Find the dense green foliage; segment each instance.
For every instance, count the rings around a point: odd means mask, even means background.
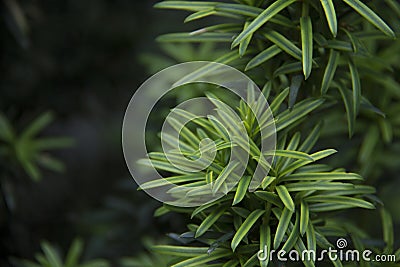
[[[273,1],[243,0],[234,3],[199,1],[165,1],[157,4],[156,8],[177,9],[191,11],[185,22],[216,16],[227,17],[223,22],[188,33],[173,33],[159,37],[159,42],[231,43],[231,49],[214,60],[244,70],[262,89],[268,99],[276,121],[278,144],[270,173],[255,192],[248,192],[249,178],[256,163],[263,164],[257,129],[266,125],[254,121],[244,103],[233,104],[247,129],[251,142],[251,157],[246,174],[241,179],[236,188],[217,201],[195,208],[178,208],[166,205],[156,211],[156,216],[175,211],[189,215],[192,221],[187,226],[188,232],[173,236],[179,245],[162,245],[153,247],[156,253],[176,256],[169,265],[176,266],[274,266],[275,262],[258,261],[257,252],[266,246],[270,249],[298,250],[333,247],[337,238],[349,237],[355,249],[373,248],[375,252],[395,253],[393,228],[389,212],[383,208],[381,200],[374,195],[376,190],[372,185],[396,183],[396,175],[378,184],[383,174],[391,174],[398,167],[400,124],[398,119],[400,86],[394,75],[400,68],[400,46],[393,38],[399,30],[400,5],[395,1],[374,1],[362,2],[358,0],[330,1]],[[173,151],[149,154],[155,168],[172,173],[166,179],[188,187],[212,182],[225,177],[231,168],[224,155],[231,145],[240,145],[239,141],[228,140],[215,124],[206,120],[198,120],[196,129],[185,128],[180,137],[188,155],[195,155],[198,148],[196,141],[208,136],[220,145],[215,162],[200,175],[176,173],[164,155]],[[373,209],[377,207],[382,217],[384,246],[377,244],[358,224],[357,219],[349,219],[337,212],[352,208]],[[356,266],[354,263],[304,261],[305,266],[335,265]],[[222,116],[215,119],[227,127],[235,121],[233,116]],[[142,186],[148,188],[160,185],[157,181]],[[344,171],[344,166],[363,175]],[[368,218],[376,216],[378,211],[370,211]],[[375,266],[370,262],[361,262],[362,266]],[[341,157],[330,156],[338,149]],[[397,266],[392,262],[387,266]]]

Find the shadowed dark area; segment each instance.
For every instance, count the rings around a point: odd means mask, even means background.
[[[122,119],[126,106],[135,90],[149,75],[138,57],[144,52],[157,51],[155,37],[181,19],[172,13],[160,15],[161,12],[151,8],[156,1],[5,1],[1,2],[2,18],[0,25],[1,53],[0,109],[18,132],[43,112],[51,110],[55,115],[55,121],[46,128],[42,136],[68,136],[74,139],[76,145],[53,153],[66,164],[66,171],[61,174],[45,170],[41,182],[34,182],[18,167],[18,173],[2,171],[1,175],[6,176],[15,204],[11,211],[2,208],[1,227],[0,265],[5,266],[6,257],[31,258],[34,252],[39,250],[40,241],[46,239],[67,249],[74,236],[84,237],[87,247],[85,257],[102,257],[114,259],[121,256],[134,255],[141,247],[141,238],[148,235],[156,238],[175,226],[173,220],[163,219],[156,224],[153,213],[158,204],[144,193],[136,193],[137,186],[129,174],[122,155],[120,140]],[[22,23],[13,17],[15,9],[25,17]],[[169,23],[160,23],[161,18]]]

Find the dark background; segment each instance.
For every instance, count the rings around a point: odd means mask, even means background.
[[[75,141],[75,146],[53,153],[66,163],[67,169],[63,174],[45,171],[41,182],[33,182],[21,169],[12,177],[16,207],[13,213],[1,227],[0,266],[10,256],[29,258],[40,249],[39,244],[44,239],[59,245],[64,252],[75,236],[82,236],[86,243],[86,257],[103,257],[114,260],[122,256],[133,256],[142,249],[142,237],[149,236],[157,239],[170,230],[183,227],[184,222],[172,218],[153,219],[153,211],[160,205],[144,193],[136,191],[137,185],[129,174],[123,158],[121,146],[121,125],[125,109],[136,88],[150,75],[148,69],[139,59],[142,54],[160,52],[154,38],[161,33],[180,28],[183,14],[159,11],[152,8],[156,1],[107,0],[85,1],[37,1],[33,0],[19,1],[1,1],[1,18],[0,27],[1,49],[0,110],[18,131],[43,112],[50,110],[55,113],[56,119],[42,135],[72,137]],[[20,27],[10,12],[10,4],[15,6],[23,13],[27,25],[26,29]]]

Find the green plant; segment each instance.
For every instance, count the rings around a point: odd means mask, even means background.
[[[72,138],[60,137],[44,137],[36,138],[37,135],[49,124],[53,121],[54,117],[53,113],[47,112],[38,117],[32,122],[18,135],[13,128],[10,123],[4,115],[0,114],[0,156],[7,161],[14,165],[17,163],[17,165],[22,167],[32,180],[37,181],[41,180],[41,174],[37,164],[50,170],[60,172],[64,170],[64,164],[60,161],[49,155],[47,151],[61,148],[70,147],[73,143]]]
[[[12,261],[16,266],[21,267],[106,267],[110,266],[108,262],[102,259],[95,259],[80,263],[80,259],[83,252],[84,243],[81,239],[77,238],[72,243],[68,252],[65,257],[65,261],[62,260],[60,255],[56,248],[47,242],[45,241],[41,242],[41,246],[43,253],[39,253],[35,256],[37,263],[32,261],[26,260],[12,259]]]
[[[310,113],[324,103],[319,99],[306,99],[296,104],[292,109],[275,114],[278,133],[283,133],[277,144],[276,156],[269,175],[265,177],[260,187],[254,192],[247,192],[253,169],[248,169],[234,190],[218,200],[195,209],[187,208],[176,208],[165,205],[156,211],[157,215],[172,211],[178,211],[190,214],[194,223],[188,226],[189,232],[184,234],[190,243],[195,241],[208,245],[201,248],[158,246],[153,248],[158,252],[184,257],[191,257],[175,266],[198,266],[198,262],[230,258],[229,264],[254,265],[258,260],[256,256],[259,249],[265,246],[271,249],[281,248],[287,251],[294,247],[300,252],[306,248],[326,247],[332,246],[327,238],[346,236],[354,227],[349,223],[323,215],[327,212],[342,210],[356,207],[370,209],[374,209],[370,195],[376,193],[373,187],[356,183],[363,179],[355,173],[348,173],[341,169],[335,169],[325,164],[315,163],[335,153],[333,148],[310,153],[318,137],[321,126],[317,125],[302,141],[300,131],[290,135],[284,132],[290,127],[299,123]],[[192,136],[201,139],[204,134],[219,144],[225,142],[218,151],[216,159],[210,167],[200,174],[176,173],[165,179],[188,187],[217,180],[227,173],[229,157],[226,157],[226,153],[234,143],[227,140],[211,122],[202,121],[198,123],[209,127],[198,127],[196,133],[182,135],[184,147],[193,149],[187,153],[195,153],[198,149],[195,144],[191,144]],[[254,118],[246,116],[250,112],[248,106],[239,103],[239,113],[243,122],[248,128],[248,134],[252,139],[255,146],[251,148],[249,166],[255,166],[261,155],[258,147],[261,141],[257,138]],[[159,170],[173,172],[174,166],[170,165],[164,154],[173,155],[174,151],[168,151],[164,153],[150,153],[151,164]],[[271,104],[272,111],[277,111],[288,93],[286,88]],[[148,189],[163,185],[162,179],[142,184],[142,189]],[[229,129],[228,123],[236,120],[232,118],[219,118],[218,122]],[[360,232],[351,237],[360,239]],[[184,128],[183,133],[190,133],[190,129]],[[191,248],[197,251],[190,253]],[[301,237],[307,238],[304,242]]]
[[[53,171],[62,172],[64,169],[64,164],[49,154],[48,151],[61,148],[70,147],[73,143],[72,138],[62,137],[36,137],[47,125],[53,121],[54,116],[51,112],[47,112],[38,117],[32,122],[18,135],[9,121],[4,115],[0,113],[0,156],[1,160],[0,179],[0,187],[2,196],[7,212],[11,213],[14,208],[14,203],[13,188],[20,172],[21,167],[32,180],[37,182],[43,177],[38,165]]]
[[[394,253],[395,243],[391,217],[375,194],[376,190],[372,185],[379,186],[378,177],[398,169],[398,157],[400,127],[397,114],[400,88],[397,78],[393,74],[400,69],[399,42],[392,39],[399,30],[400,4],[391,0],[362,2],[358,0],[326,1],[308,0],[304,1],[286,0],[269,1],[257,0],[239,0],[234,3],[199,1],[166,1],[156,4],[157,8],[179,9],[193,12],[184,22],[215,16],[227,17],[229,21],[205,27],[190,33],[173,33],[159,37],[160,42],[194,42],[231,43],[231,51],[226,47],[226,53],[214,60],[243,70],[263,89],[276,119],[277,137],[277,149],[270,173],[255,192],[248,192],[249,178],[260,155],[260,137],[256,133],[260,126],[249,116],[249,107],[243,103],[232,104],[246,127],[252,146],[249,167],[236,188],[217,201],[195,208],[181,208],[165,205],[156,211],[157,216],[173,211],[190,215],[192,222],[184,234],[172,236],[182,245],[162,245],[154,247],[154,252],[176,256],[173,266],[271,266],[277,262],[258,261],[257,253],[261,248],[295,250],[301,252],[307,249],[322,249],[330,246],[339,237],[351,237],[353,247],[361,250],[367,246],[378,252]],[[203,121],[194,128],[187,128],[179,137],[193,156],[199,145],[191,142],[207,136],[217,142],[226,142],[218,152],[213,166],[195,177],[174,173],[164,153],[174,152],[150,153],[152,165],[161,170],[169,172],[168,180],[187,186],[209,182],[219,178],[227,168],[226,150],[237,143],[226,140],[211,121]],[[358,227],[358,222],[342,215],[344,210],[351,208],[373,209],[378,206],[382,216],[384,245],[380,245]],[[315,150],[315,147],[333,147],[343,149],[343,156],[326,158],[334,153],[334,149]],[[362,184],[360,175],[346,171],[340,166],[347,166],[363,175],[368,185]],[[387,161],[374,157],[375,152],[386,154],[390,151],[392,156]],[[220,117],[219,124],[228,125],[234,118]],[[328,263],[304,261],[305,266],[320,266]],[[332,261],[333,266],[354,266],[354,264]],[[141,186],[147,188],[160,185],[156,181]],[[360,261],[362,266],[374,266],[378,263]],[[386,266],[400,266],[393,262]],[[347,147],[342,147],[342,142],[347,142]]]
[[[32,181],[37,182],[41,180],[42,176],[41,167],[61,173],[64,169],[64,164],[60,161],[49,154],[49,151],[62,148],[69,147],[73,144],[72,138],[62,137],[38,137],[47,125],[53,121],[54,116],[50,111],[41,115],[25,127],[22,132],[18,134],[7,118],[0,112],[0,191],[1,197],[0,208],[1,218],[0,223],[1,229],[7,233],[1,243],[2,247],[7,241],[7,237],[17,243],[16,230],[20,228],[21,214],[21,191],[30,184],[27,175]],[[13,248],[14,244],[10,246],[7,243],[7,247]],[[17,237],[22,239],[24,237]]]

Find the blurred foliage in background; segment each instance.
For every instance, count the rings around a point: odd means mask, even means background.
[[[161,21],[160,12],[153,9],[154,1],[105,0],[87,1],[72,0],[52,1],[20,0],[1,0],[0,38],[1,42],[0,121],[0,175],[2,194],[0,205],[0,266],[9,266],[9,257],[33,259],[34,254],[41,251],[41,242],[48,240],[42,252],[47,256],[45,247],[56,247],[62,260],[76,236],[82,237],[85,242],[81,263],[93,258],[107,258],[111,263],[119,262],[121,257],[134,255],[143,250],[142,237],[147,236],[157,239],[164,236],[165,232],[180,228],[184,225],[184,221],[167,218],[157,221],[152,217],[157,203],[146,195],[136,191],[137,186],[129,175],[122,156],[120,139],[122,118],[130,98],[138,86],[148,77],[149,73],[143,66],[141,59],[146,53],[161,52],[154,41],[157,35],[166,31],[166,24]],[[173,13],[162,16],[172,26],[182,18]]]

